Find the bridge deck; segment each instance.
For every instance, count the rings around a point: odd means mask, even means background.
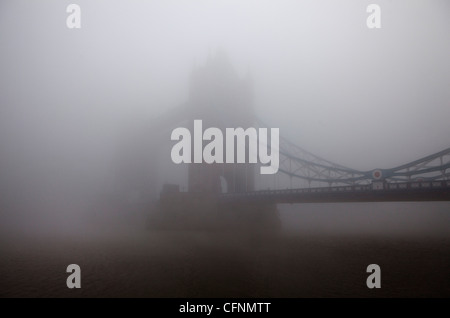
[[[450,201],[450,180],[444,181],[418,182],[385,184],[383,189],[376,189],[369,185],[339,186],[333,187],[308,188],[277,190],[266,190],[238,193],[225,193],[220,195],[220,199],[225,202],[248,201],[263,201],[275,203],[293,203],[346,202],[389,202],[412,201]]]

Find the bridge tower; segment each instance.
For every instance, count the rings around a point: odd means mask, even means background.
[[[224,52],[220,51],[209,57],[205,64],[194,68],[191,74],[189,91],[188,114],[191,132],[193,129],[193,121],[200,118],[203,123],[203,130],[212,127],[220,128],[224,134],[224,146],[225,144],[225,129],[241,127],[246,129],[254,124],[253,94],[252,85],[250,78],[240,78]],[[215,193],[226,192],[245,192],[254,190],[254,165],[246,163],[215,163],[211,164],[203,163],[190,163],[188,173],[189,179],[188,184],[190,192],[211,192]],[[237,143],[235,139],[235,157]],[[248,141],[246,151],[248,159]],[[226,154],[224,148],[224,159]]]

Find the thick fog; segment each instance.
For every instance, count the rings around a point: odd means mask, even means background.
[[[311,152],[331,161],[359,170],[394,167],[450,147],[450,4],[447,0],[399,1],[376,0],[381,8],[382,29],[368,29],[366,8],[372,1],[285,1],[171,1],[46,1],[3,0],[0,5],[0,165],[1,231],[32,231],[38,228],[60,231],[77,230],[91,222],[104,206],[114,207],[97,221],[106,224],[119,215],[120,222],[128,222],[120,201],[133,199],[133,195],[120,187],[119,166],[128,160],[127,149],[150,148],[152,137],[145,134],[157,134],[159,119],[189,99],[189,81],[192,70],[219,52],[225,52],[240,78],[251,78],[255,113],[265,122],[280,129],[280,134]],[[446,203],[399,204],[326,205],[282,206],[284,222],[292,229],[296,223],[303,230],[367,228],[383,229],[387,223],[398,222],[388,228],[393,231],[424,226],[429,231],[448,232],[450,206]],[[173,144],[168,138],[165,150],[149,149],[153,156],[148,165],[158,167],[157,177],[152,180],[155,194],[165,182],[187,185],[186,168],[173,165],[166,149]],[[68,29],[66,8],[71,2],[81,6],[81,29]],[[362,220],[361,213],[378,213],[377,217]]]

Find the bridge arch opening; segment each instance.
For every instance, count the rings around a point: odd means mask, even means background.
[[[225,177],[221,175],[220,178],[220,187],[221,193],[228,193],[228,183]]]

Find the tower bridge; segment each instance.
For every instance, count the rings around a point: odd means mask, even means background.
[[[450,148],[392,168],[363,171],[343,166],[315,155],[300,147],[296,143],[283,137],[280,130],[279,151],[279,170],[274,176],[262,176],[257,173],[259,164],[249,163],[195,163],[187,164],[188,176],[188,186],[186,192],[175,197],[179,191],[177,187],[167,187],[162,191],[161,198],[194,209],[190,204],[194,197],[197,201],[206,198],[207,206],[223,205],[229,207],[231,203],[236,211],[244,211],[238,205],[256,204],[256,210],[264,210],[263,205],[272,206],[281,203],[350,202],[435,201],[450,201]],[[254,111],[250,77],[240,78],[223,55],[219,54],[207,61],[206,65],[194,69],[191,75],[189,99],[182,106],[159,118],[151,130],[145,130],[144,140],[152,136],[153,142],[149,147],[151,155],[143,156],[142,151],[138,151],[146,160],[141,160],[143,167],[148,166],[150,161],[155,160],[157,145],[174,143],[170,138],[170,131],[177,126],[189,127],[192,131],[194,120],[201,119],[205,126],[219,128],[224,130],[228,127],[271,127],[257,118]],[[144,188],[150,184],[154,184],[155,173],[143,173],[146,169],[141,166],[141,170],[132,175],[139,175],[141,183],[127,184],[147,196],[149,191]],[[246,148],[247,155],[249,150],[247,143]]]

